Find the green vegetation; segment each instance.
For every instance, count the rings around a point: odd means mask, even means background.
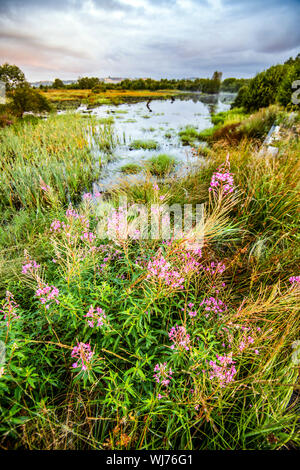
[[[27,115],[0,130],[1,177],[0,182],[1,231],[0,236],[0,339],[5,345],[5,360],[0,366],[0,447],[4,449],[52,450],[56,449],[237,450],[275,450],[300,448],[299,426],[299,285],[300,121],[298,113],[293,121],[284,109],[271,105],[248,116],[239,109],[213,116],[215,127],[205,131],[211,143],[205,163],[182,176],[170,177],[157,184],[150,173],[164,176],[175,166],[175,158],[168,155],[157,155],[146,162],[150,167],[143,180],[132,184],[125,178],[107,194],[91,195],[92,184],[99,176],[103,160],[108,159],[117,143],[111,122],[77,114],[49,115],[47,120]],[[181,237],[145,236],[136,210],[139,204],[161,218],[163,231],[169,226],[164,206],[203,204],[204,215],[199,242],[195,225]],[[274,122],[281,124],[277,156],[258,157],[258,145]],[[132,148],[156,150],[158,144],[153,141],[134,141]],[[190,125],[182,134],[196,142],[204,135]],[[119,196],[126,196],[132,210],[127,215]]]
[[[24,73],[15,65],[11,65],[7,63],[4,63],[4,64],[0,66],[0,81],[4,82],[6,86],[6,91],[10,91],[20,86],[26,85],[26,81]]]
[[[225,124],[242,121],[248,115],[244,112],[243,108],[235,108],[230,110],[222,112],[212,115],[211,120],[214,125]]]
[[[158,149],[158,144],[156,141],[152,140],[144,140],[146,141],[140,140],[133,140],[135,141],[131,142],[129,146],[130,150],[144,149],[145,150],[154,150]]]
[[[174,168],[176,164],[176,159],[173,157],[169,155],[165,154],[160,154],[155,156],[154,156],[147,160],[147,166],[152,174],[162,177],[171,172]]]
[[[250,80],[251,79],[239,79],[232,77],[230,78],[224,79],[221,84],[220,91],[234,93],[238,92],[243,86],[247,86],[249,84]]]
[[[241,140],[244,138],[257,139],[261,139],[265,137],[273,124],[274,124],[280,119],[281,113],[278,107],[273,105],[267,108],[263,108],[250,116],[245,114],[239,109],[234,109],[225,113],[219,113],[212,118],[213,122],[217,123],[214,127],[206,129],[198,134],[198,138],[203,141],[212,142],[223,140],[231,142],[236,142]]]
[[[248,112],[252,112],[261,108],[277,103],[296,109],[298,105],[293,105],[292,100],[292,94],[294,91],[291,84],[299,77],[300,65],[300,53],[295,59],[290,59],[283,64],[273,66],[255,76],[246,86],[242,86],[232,106],[235,107],[243,107]]]
[[[178,134],[180,138],[183,145],[194,145],[195,143],[195,141],[199,140],[199,136],[200,134],[194,126],[186,126],[185,128],[180,131],[179,132]]]
[[[142,168],[140,165],[132,163],[128,163],[128,164],[122,166],[120,170],[121,170],[122,173],[129,174],[135,174],[139,173],[142,169]]]
[[[292,395],[297,383],[299,350],[291,347],[299,337],[298,283],[290,279],[297,275],[299,184],[299,141],[282,118],[287,137],[282,140],[277,159],[259,158],[250,140],[234,146],[215,145],[205,167],[180,179],[156,186],[149,180],[126,188],[130,203],[159,204],[162,198],[170,204],[205,202],[204,245],[200,254],[193,254],[180,239],[167,245],[160,240],[98,239],[96,227],[104,212],[85,199],[74,209],[69,208],[64,189],[72,182],[62,183],[68,174],[60,169],[55,180],[50,170],[43,175],[48,186],[41,190],[27,179],[27,193],[15,185],[25,179],[25,174],[15,175],[16,166],[11,168],[10,179],[15,176],[10,198],[1,198],[7,221],[0,240],[8,255],[2,250],[1,276],[3,289],[2,310],[7,314],[1,329],[1,339],[5,342],[7,359],[1,370],[0,390],[1,412],[1,446],[39,449],[279,449],[299,446],[297,396]],[[47,121],[24,125],[23,134],[29,168],[37,161],[37,148],[47,162],[66,165],[89,159],[82,124],[80,116],[61,116]],[[20,145],[17,126],[1,131],[1,152],[13,166]],[[233,176],[232,193],[211,185],[212,175],[229,172]],[[168,267],[169,280],[155,275],[157,266]],[[9,202],[23,198],[27,198],[21,210],[17,211]],[[116,190],[112,200],[125,191],[125,186]],[[230,170],[223,158],[230,152]],[[225,365],[219,361],[226,357]]]

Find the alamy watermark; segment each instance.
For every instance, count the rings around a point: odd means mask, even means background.
[[[4,371],[4,367],[6,358],[6,347],[4,342],[2,341],[0,341],[0,378]]]
[[[112,240],[116,242],[125,241],[130,239],[137,240],[185,240],[188,249],[197,249],[201,247],[203,243],[204,233],[204,204],[198,204],[194,205],[190,204],[172,204],[172,205],[156,203],[150,205],[140,204],[128,204],[126,196],[119,199],[119,205],[116,209],[110,202],[101,201],[97,206],[96,212],[98,219],[97,234],[99,238]]]
[[[0,81],[0,104],[5,104],[6,102],[6,87],[4,82],[2,81]]]
[[[300,102],[300,78],[299,80],[295,80],[292,84],[292,88],[295,89],[296,89],[296,91],[292,93],[292,95],[291,100],[293,104],[298,105]]]

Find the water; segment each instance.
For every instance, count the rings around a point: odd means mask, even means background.
[[[120,143],[115,150],[108,163],[104,166],[101,179],[94,183],[93,191],[104,191],[117,182],[120,178],[130,180],[142,179],[145,174],[133,175],[125,175],[119,170],[126,164],[141,164],[154,155],[164,153],[175,157],[178,163],[174,172],[178,175],[195,165],[199,165],[202,159],[193,156],[189,146],[183,146],[178,135],[179,131],[188,125],[195,127],[199,131],[211,127],[211,114],[229,109],[235,95],[222,93],[218,95],[205,96],[195,93],[188,93],[171,100],[154,100],[149,103],[149,109],[146,101],[133,104],[125,104],[117,106],[103,105],[92,110],[91,114],[103,119],[109,117],[114,119],[114,128]],[[160,147],[156,150],[130,150],[130,143],[135,140],[154,140]],[[80,107],[79,111],[87,112],[84,107]]]

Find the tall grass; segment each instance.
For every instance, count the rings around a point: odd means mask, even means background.
[[[96,178],[99,173],[103,156],[98,151],[111,150],[115,144],[111,126],[107,124],[97,127],[96,121],[91,118],[84,118],[79,115],[70,115],[50,116],[47,121],[19,124],[3,129],[0,138],[1,160],[0,203],[2,209],[6,207],[17,208],[38,208],[49,203],[41,187],[44,183],[52,188],[61,202],[71,201]],[[98,154],[93,153],[89,142],[91,134]],[[95,164],[98,159],[98,168]]]

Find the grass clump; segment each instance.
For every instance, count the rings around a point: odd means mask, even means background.
[[[185,128],[178,132],[180,133],[178,134],[183,145],[193,145],[197,139],[198,141],[199,139],[199,133],[195,127],[193,126],[186,126]]]
[[[157,150],[158,148],[158,144],[156,141],[152,140],[135,140],[129,144],[131,145],[129,146],[130,150],[135,150],[139,149],[148,150]]]
[[[230,110],[217,113],[217,114],[212,115],[211,120],[214,125],[222,125],[234,122],[240,122],[249,116],[246,114],[242,108],[235,108]]]
[[[120,169],[121,172],[127,174],[136,174],[140,172],[142,168],[140,165],[132,163],[128,163],[128,164],[122,166]]]
[[[176,159],[173,157],[169,155],[165,154],[159,154],[159,155],[151,157],[152,158],[148,159],[146,163],[149,170],[152,174],[162,177],[171,172],[174,168],[176,164]]]

